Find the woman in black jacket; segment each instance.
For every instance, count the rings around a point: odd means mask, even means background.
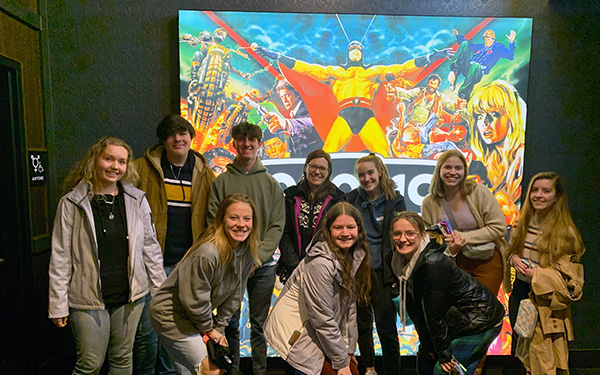
[[[396,322],[396,309],[391,298],[398,295],[397,280],[391,269],[391,262],[393,251],[389,234],[390,225],[395,213],[406,210],[403,196],[395,189],[396,183],[390,178],[389,173],[382,159],[372,153],[358,159],[355,165],[355,174],[361,185],[347,194],[346,200],[358,209],[362,217],[371,253],[371,283],[372,287],[370,298],[366,305],[358,305],[357,310],[358,331],[359,337],[358,342],[362,361],[366,369],[365,375],[377,375],[374,368],[373,319],[375,320],[378,335],[381,343],[383,358],[383,375],[395,375],[400,373],[400,360],[399,343]]]
[[[397,215],[392,221],[391,234],[393,243],[396,250],[392,260],[392,268],[400,280],[401,302],[401,320],[406,321],[406,311],[414,324],[420,339],[420,345],[417,360],[417,369],[419,374],[440,374],[451,371],[459,363],[466,368],[466,374],[473,374],[479,362],[500,331],[505,310],[502,305],[490,291],[471,276],[459,269],[453,261],[443,253],[446,248],[431,240],[425,230],[425,221],[415,213],[406,211]]]
[[[291,186],[285,190],[286,223],[279,247],[281,254],[278,264],[278,274],[283,284],[305,255],[307,247],[315,234],[321,220],[329,208],[339,202],[344,200],[344,194],[331,182],[332,164],[329,154],[319,148],[307,156],[303,169],[303,173],[297,185]]]

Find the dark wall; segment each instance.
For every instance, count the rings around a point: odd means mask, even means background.
[[[600,175],[597,171],[596,148],[600,145],[596,117],[598,105],[597,93],[600,71],[597,60],[600,56],[600,6],[597,1],[499,0],[371,0],[259,0],[233,1],[219,0],[191,1],[164,0],[96,1],[53,1],[48,2],[48,24],[52,106],[48,110],[48,133],[52,179],[50,203],[52,213],[60,193],[60,184],[69,169],[96,138],[109,134],[123,138],[131,145],[136,155],[140,157],[146,147],[155,142],[154,127],[166,113],[178,113],[179,87],[177,13],[179,9],[329,13],[357,13],[403,15],[533,17],[533,38],[530,71],[525,167],[525,183],[539,170],[553,170],[564,176],[575,222],[581,231],[588,250],[583,260],[587,273],[587,283],[583,300],[574,306],[576,337],[574,348],[599,348],[597,314],[600,303],[599,290],[592,285],[599,285],[598,239]]]

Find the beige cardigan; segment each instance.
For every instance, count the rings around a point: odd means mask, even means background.
[[[508,293],[512,290],[510,282],[510,269],[506,263],[506,254],[507,244],[504,238],[506,234],[506,224],[505,217],[498,203],[490,190],[481,184],[477,184],[475,189],[464,198],[478,225],[479,229],[464,233],[460,232],[461,236],[466,239],[467,244],[476,245],[494,241],[502,255],[504,274],[504,282],[503,280],[504,291]],[[436,198],[429,193],[424,199],[422,205],[422,216],[428,224],[435,224],[441,218],[444,211],[443,204],[440,198]]]

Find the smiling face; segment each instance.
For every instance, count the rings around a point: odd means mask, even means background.
[[[538,215],[543,215],[550,211],[554,204],[558,199],[554,185],[553,181],[549,179],[537,179],[534,183],[531,189],[529,197],[532,206],[535,210]]]
[[[342,250],[348,250],[356,243],[358,235],[358,226],[356,222],[353,217],[346,215],[340,215],[333,222],[330,227],[331,238],[337,247]]]
[[[418,249],[425,233],[421,233],[406,219],[401,219],[394,222],[392,232],[392,240],[397,251],[408,259],[411,259]]]
[[[228,206],[225,212],[223,227],[228,240],[234,250],[238,248],[240,244],[248,238],[253,227],[252,216],[252,209],[249,204],[242,202],[235,202]]]
[[[108,145],[100,155],[96,161],[94,169],[96,189],[99,191],[114,184],[121,179],[127,170],[128,152],[125,147],[113,145]]]
[[[237,153],[237,156],[241,163],[245,163],[253,161],[257,159],[257,153],[259,149],[262,145],[261,141],[254,137],[245,136],[241,136],[236,138],[234,142],[234,147]]]
[[[167,154],[167,159],[170,161],[180,160],[187,157],[189,151],[191,146],[191,134],[186,130],[181,132],[176,132],[169,136],[164,142],[165,149]]]
[[[361,186],[368,194],[370,199],[376,199],[380,194],[380,188],[379,183],[380,175],[376,168],[375,163],[368,161],[360,163],[356,166],[357,175]]]
[[[463,162],[459,158],[455,156],[451,156],[443,163],[440,169],[440,177],[444,185],[451,187],[459,186],[464,178],[465,174],[465,168]]]
[[[507,116],[500,111],[490,108],[481,113],[474,112],[474,116],[479,133],[484,142],[489,145],[503,141],[508,132],[510,122]]]
[[[305,166],[305,176],[311,190],[315,190],[319,188],[325,181],[329,173],[328,168],[328,163],[326,159],[322,157],[318,157],[311,160]]]

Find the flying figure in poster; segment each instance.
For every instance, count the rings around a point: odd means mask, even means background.
[[[437,60],[448,56],[449,50],[437,50],[424,56],[412,59],[401,64],[368,66],[364,63],[363,44],[358,41],[351,41],[347,49],[347,63],[339,65],[326,66],[304,62],[260,46],[253,45],[259,55],[278,61],[281,72],[299,91],[305,83],[298,82],[302,76],[309,77],[328,86],[334,98],[318,97],[315,111],[311,111],[310,98],[303,96],[318,132],[324,140],[324,150],[328,152],[349,151],[363,151],[365,146],[369,151],[378,153],[386,157],[391,157],[388,143],[384,131],[388,124],[380,124],[377,112],[385,110],[382,106],[391,107],[385,98],[385,91],[381,90],[382,98],[377,104],[377,96],[383,83],[404,78],[411,74],[415,76],[429,64]],[[362,148],[349,149],[349,145],[353,140],[353,135],[358,135],[362,143]],[[315,112],[325,112],[322,116]]]
[[[454,90],[456,79],[462,74],[465,79],[459,90],[459,95],[462,99],[469,100],[472,91],[477,83],[481,81],[483,75],[488,74],[501,57],[513,61],[515,50],[515,44],[516,32],[512,29],[509,35],[506,35],[509,41],[509,45],[507,48],[504,44],[495,41],[495,34],[493,30],[486,30],[483,35],[484,44],[477,44],[468,40],[455,29],[451,31],[457,38],[458,48],[451,60],[451,71],[448,76],[450,84],[450,90]]]

